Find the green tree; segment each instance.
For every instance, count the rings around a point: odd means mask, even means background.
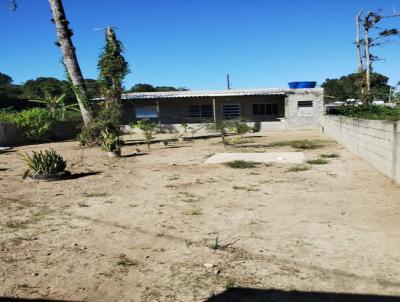
[[[344,101],[348,99],[363,99],[362,87],[363,79],[364,74],[358,73],[354,73],[344,76],[343,76],[338,79],[328,79],[321,85],[325,90],[325,97],[327,101]],[[385,76],[378,73],[373,73],[371,76],[371,94],[374,99],[378,99],[387,100],[390,91],[390,87],[388,83],[389,78]]]
[[[133,86],[130,91],[133,92],[154,92],[156,91],[154,87],[155,86],[153,86],[149,84],[138,83]]]
[[[123,48],[122,43],[118,40],[114,31],[111,27],[107,27],[106,32],[106,44],[103,51],[100,55],[98,64],[99,72],[99,80],[101,91],[101,95],[110,106],[115,106],[120,107],[121,96],[123,89],[123,80],[129,71],[128,63],[126,61],[123,55]]]

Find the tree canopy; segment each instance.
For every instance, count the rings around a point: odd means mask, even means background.
[[[185,91],[189,90],[187,88],[179,87],[178,88],[171,86],[154,86],[150,84],[140,83],[139,83],[135,85],[130,89],[130,92],[159,92],[178,91]]]
[[[354,73],[341,77],[337,79],[328,79],[321,85],[325,90],[325,99],[332,101],[344,101],[348,99],[362,99],[362,94],[361,89],[363,81],[363,74],[357,73]],[[374,99],[387,100],[390,92],[390,85],[388,85],[389,78],[381,74],[377,73],[372,73],[371,78],[371,92]]]

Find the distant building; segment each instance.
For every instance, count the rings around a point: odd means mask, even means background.
[[[129,93],[123,95],[123,122],[127,125],[141,119],[148,118],[161,125],[163,131],[181,131],[181,123],[200,124],[211,123],[223,119],[243,119],[260,131],[267,130],[276,130],[310,128],[315,128],[319,126],[319,117],[324,113],[323,88],[313,88],[311,89],[249,89],[233,90],[152,92]]]

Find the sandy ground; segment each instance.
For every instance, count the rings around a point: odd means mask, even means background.
[[[81,149],[75,141],[21,147],[12,152],[0,155],[0,297],[14,297],[60,299],[80,301],[204,301],[230,287],[241,287],[322,292],[361,293],[400,296],[400,186],[380,174],[369,165],[317,131],[292,132],[267,133],[252,139],[257,144],[266,144],[273,141],[297,139],[322,140],[325,147],[303,151],[307,159],[316,159],[320,154],[337,153],[341,157],[332,159],[325,165],[313,165],[310,170],[301,172],[286,172],[292,165],[285,164],[261,165],[251,169],[233,169],[223,165],[210,165],[203,163],[210,155],[220,152],[295,151],[290,147],[223,147],[217,138],[177,143],[171,146],[153,145],[150,154],[135,155],[136,145],[124,146],[122,159],[110,159],[98,148]],[[45,149],[51,146],[69,161],[69,171],[79,175],[74,179],[47,183],[20,179],[25,167],[17,152]]]

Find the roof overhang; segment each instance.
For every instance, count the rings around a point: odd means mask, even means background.
[[[277,89],[252,89],[230,90],[221,90],[199,91],[182,91],[160,92],[139,92],[123,94],[122,97],[123,100],[129,100],[152,99],[160,99],[183,98],[199,98],[206,97],[210,98],[217,97],[225,97],[248,96],[262,96],[269,95],[274,96],[285,95],[292,92],[288,89]]]

